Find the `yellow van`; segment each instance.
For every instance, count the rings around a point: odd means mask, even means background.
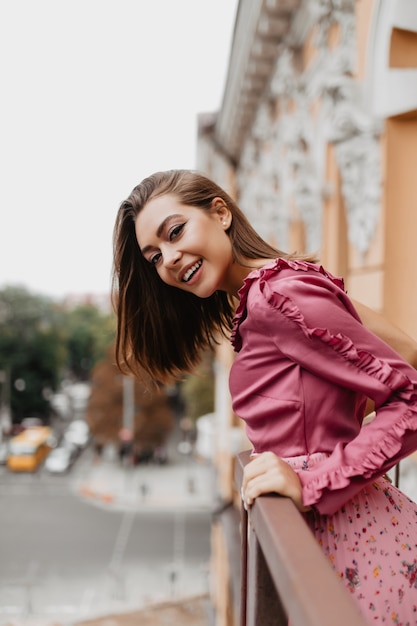
[[[9,452],[7,460],[7,466],[9,470],[17,472],[22,471],[32,472],[36,470],[50,452],[52,446],[53,436],[51,428],[46,426],[34,426],[24,430],[20,433],[9,440]]]

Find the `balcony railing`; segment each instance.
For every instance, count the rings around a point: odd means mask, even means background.
[[[241,528],[242,548],[241,626],[295,626],[366,626],[366,622],[324,555],[304,519],[290,499],[274,495],[258,497],[248,513],[242,506],[242,524]],[[243,469],[249,459],[249,452],[238,454],[236,465],[235,478],[239,491],[242,483]]]

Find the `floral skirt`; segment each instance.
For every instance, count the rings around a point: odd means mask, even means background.
[[[399,626],[417,626],[417,505],[397,488],[386,477],[381,477],[367,486],[333,515],[321,515],[315,511],[306,512],[305,518],[327,558],[353,598],[357,602],[364,617],[371,624],[393,624]],[[296,470],[305,470],[321,461],[327,455],[315,454],[308,457],[297,457],[285,460]]]

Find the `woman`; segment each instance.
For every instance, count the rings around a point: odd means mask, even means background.
[[[194,172],[179,170],[154,174],[140,183],[119,207],[114,234],[114,300],[118,318],[116,353],[119,367],[140,376],[141,370],[164,383],[194,368],[202,349],[213,345],[221,335],[229,336],[237,354],[229,376],[234,411],[245,421],[248,436],[253,446],[253,460],[246,466],[242,494],[247,507],[262,493],[275,492],[291,498],[300,510],[335,569],[371,623],[415,624],[417,619],[417,506],[383,477],[388,470],[417,448],[417,371],[363,325],[340,280],[309,259],[284,254],[261,239],[230,196],[209,179]],[[368,398],[375,402],[376,418],[362,428]]]

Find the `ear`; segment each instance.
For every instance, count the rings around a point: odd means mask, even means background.
[[[215,197],[212,202],[212,208],[215,216],[217,217],[226,231],[230,227],[232,220],[232,215],[230,210],[227,205],[223,199],[219,197]]]

